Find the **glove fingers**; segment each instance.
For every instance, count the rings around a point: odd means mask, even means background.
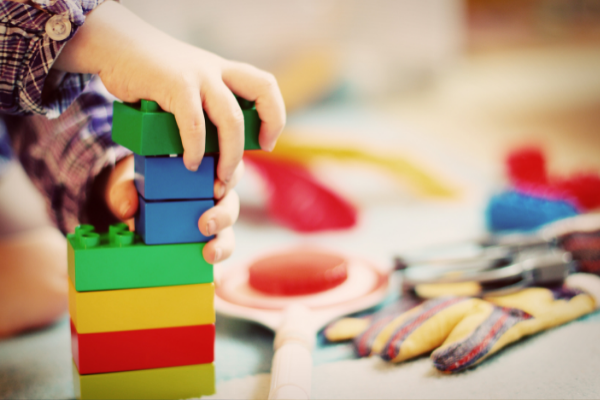
[[[532,318],[532,316],[520,310],[493,306],[488,303],[488,310],[479,313],[479,317],[484,316],[483,322],[477,321],[475,314],[465,319],[454,329],[464,332],[470,330],[472,333],[462,340],[456,341],[452,339],[458,335],[453,332],[443,346],[433,352],[431,356],[435,367],[439,370],[445,372],[455,372],[463,370],[475,364],[500,348],[493,348],[506,332],[518,323]]]
[[[538,288],[526,289],[513,294],[500,297],[485,299],[495,304],[482,302],[480,312],[468,316],[457,325],[444,344],[438,349],[432,353],[431,357],[437,369],[444,372],[455,372],[463,370],[478,363],[508,345],[524,337],[567,322],[593,311],[595,302],[591,296],[575,289],[563,287],[554,289]]]
[[[368,328],[371,323],[370,318],[344,318],[330,324],[325,328],[324,333],[327,340],[331,342],[337,342],[349,340],[354,338],[366,329]]]
[[[475,304],[482,300],[457,297],[443,297],[428,301],[398,323],[392,323],[382,330],[374,342],[372,351],[378,353],[385,360],[396,362],[402,361],[429,352],[439,346],[460,320],[472,309]]]
[[[373,348],[376,342],[377,337],[388,327],[391,322],[402,317],[386,316],[375,320],[368,328],[355,338],[353,343],[356,354],[360,357],[367,357],[374,353]]]
[[[589,294],[594,301],[594,305],[595,309],[600,309],[600,277],[598,276],[586,273],[579,273],[568,276],[565,281],[565,285],[567,288],[579,290],[585,293]]]
[[[431,356],[437,369],[446,372],[460,371],[475,365],[509,344],[523,337],[566,322],[591,312],[600,304],[600,277],[583,274],[569,276],[567,286],[551,290],[543,288],[530,288],[505,296],[480,299],[449,296],[429,300],[416,307],[405,299],[391,307],[385,309],[369,318],[340,320],[326,329],[328,340],[346,340],[354,337],[354,346],[357,354],[362,357],[378,354],[387,361],[398,362],[424,354],[436,349]],[[584,288],[583,292],[573,287]],[[592,296],[584,292],[592,292]]]
[[[381,340],[377,341],[383,331],[383,336],[387,337],[384,332],[391,331],[405,320],[416,313],[422,308],[420,300],[409,298],[403,298],[397,303],[381,311],[374,315],[370,326],[360,334],[356,336],[353,342],[356,354],[360,357],[365,357],[378,353],[386,342]]]
[[[577,318],[594,310],[595,304],[593,297],[577,289],[564,286],[551,289],[543,288],[530,288],[522,290],[516,293],[500,297],[485,299],[497,305],[503,307],[520,309],[535,317],[536,321],[535,326],[528,330],[526,334],[530,334],[562,324]]]

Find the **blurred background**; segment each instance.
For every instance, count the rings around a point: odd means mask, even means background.
[[[177,38],[231,59],[250,63],[276,74],[288,109],[288,124],[274,154],[307,165],[314,176],[358,210],[358,229],[331,235],[297,236],[270,223],[275,212],[264,209],[274,189],[255,173],[255,162],[249,162],[248,174],[239,188],[243,204],[237,236],[254,238],[239,242],[233,263],[261,250],[299,241],[313,241],[348,250],[356,250],[358,244],[367,244],[368,254],[388,263],[393,252],[427,243],[476,235],[485,231],[484,211],[491,195],[508,186],[505,159],[509,151],[526,146],[537,146],[546,157],[549,175],[566,176],[574,171],[600,172],[600,0],[380,0],[373,2],[354,0],[255,0],[176,0],[172,1],[122,0],[123,4],[147,21]],[[307,202],[293,205],[307,214],[320,214],[309,194]],[[322,215],[333,215],[329,210],[320,210]]]
[[[589,174],[575,186],[592,200],[584,212],[600,204],[600,0],[172,0],[120,0],[124,5],[151,24],[179,39],[231,59],[251,63],[276,75],[288,109],[288,124],[272,156],[257,152],[247,157],[247,173],[240,185],[241,215],[235,226],[236,249],[232,257],[215,268],[215,273],[267,253],[302,244],[315,244],[339,252],[353,254],[391,268],[393,257],[424,246],[480,236],[487,231],[485,214],[492,197],[512,187],[505,157],[513,150],[529,146],[545,156],[551,181],[540,192],[561,191],[573,182],[563,179],[581,171]],[[21,396],[17,398],[72,398],[69,324],[66,316],[55,328],[4,342],[0,360],[8,360],[9,381],[20,375],[27,377],[16,391],[45,394]],[[259,393],[259,383],[267,391],[272,355],[272,334],[258,326],[219,316],[216,325],[217,382],[222,398],[234,398],[231,392]],[[598,371],[579,363],[573,369],[554,356],[558,347],[571,355],[570,346],[544,346],[539,372],[551,364],[559,365],[555,375],[536,375],[532,380],[520,361],[480,379],[479,370],[463,375],[472,381],[457,381],[457,397],[463,398],[474,382],[483,387],[480,397],[513,389],[546,387],[549,382],[565,383],[564,396],[570,396],[584,371],[595,379]],[[418,386],[420,398],[448,397],[448,379],[422,371],[427,380],[398,380],[404,369],[376,369],[389,380],[389,387]],[[315,368],[334,361],[355,358],[351,345],[320,345],[314,355]],[[332,386],[326,374],[314,373],[323,388]],[[233,378],[258,377],[245,387]],[[330,376],[346,374],[336,363]],[[367,363],[357,376],[373,370]]]
[[[122,0],[124,4],[145,20],[178,38],[229,58],[251,63],[278,75],[292,121],[295,113],[304,107],[316,107],[323,100],[362,102],[386,112],[405,126],[409,125],[482,163],[500,160],[500,150],[513,143],[527,140],[544,142],[554,169],[571,168],[580,161],[600,168],[600,137],[597,133],[600,117],[600,0],[578,0],[380,0],[372,2],[356,0],[261,0],[250,2],[239,0],[177,0],[166,2],[147,0]]]

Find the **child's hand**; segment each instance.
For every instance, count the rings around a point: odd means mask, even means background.
[[[184,149],[183,159],[187,169],[196,170],[201,163],[205,144],[205,124],[203,110],[217,127],[221,152],[218,164],[214,191],[217,204],[202,215],[198,222],[199,230],[206,235],[218,235],[204,247],[205,260],[213,263],[227,258],[233,250],[234,240],[231,226],[237,218],[239,210],[239,199],[232,189],[243,172],[244,124],[243,115],[233,93],[256,103],[257,111],[262,122],[259,141],[263,150],[271,151],[285,123],[285,108],[276,81],[272,75],[246,64],[225,60],[211,53],[178,41],[150,26],[116,2],[107,1],[99,6],[87,16],[85,23],[64,47],[52,68],[70,72],[98,74],[110,93],[127,102],[135,102],[141,99],[154,100],[166,111],[174,114],[179,127]],[[120,161],[110,174],[103,192],[106,203],[115,216],[123,220],[131,219],[138,209],[138,199],[133,180],[133,156]]]
[[[208,242],[203,251],[204,258],[210,263],[222,261],[230,256],[234,248],[235,242],[232,226],[237,219],[239,211],[239,199],[237,193],[232,190],[244,173],[244,163],[240,162],[226,187],[219,181],[215,180],[214,195],[217,204],[201,216],[198,222],[199,229],[205,236],[216,235],[214,239]],[[133,219],[138,207],[138,197],[134,182],[134,160],[132,155],[119,162],[109,175],[104,190],[104,196],[107,206],[116,217],[127,222],[133,229]]]
[[[221,154],[217,169],[217,176],[224,185],[229,185],[243,153],[243,114],[232,92],[247,100],[254,101],[262,123],[259,140],[263,150],[271,151],[285,123],[284,104],[275,79],[272,75],[246,64],[225,60],[216,55],[176,40],[147,24],[118,3],[109,1],[101,5],[88,15],[85,23],[63,49],[54,67],[66,71],[98,74],[109,91],[118,98],[130,102],[146,99],[157,101],[161,108],[174,114],[179,127],[184,149],[184,163],[189,170],[197,170],[203,156],[205,143],[205,124],[202,109],[217,127]]]

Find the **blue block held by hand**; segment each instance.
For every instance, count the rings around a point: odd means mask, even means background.
[[[192,200],[170,201],[150,201],[143,198],[140,194],[138,212],[135,219],[135,230],[142,238],[145,244],[149,245],[164,244],[187,243],[195,243],[206,242],[213,238],[213,236],[207,237],[200,232],[198,226],[198,220],[203,213],[214,206],[214,200]]]
[[[175,157],[149,157],[134,155],[135,167],[135,184],[138,192],[145,200],[176,200],[199,199],[209,199],[214,198],[215,156],[205,156],[202,161],[197,171],[192,172],[186,169],[181,156]]]

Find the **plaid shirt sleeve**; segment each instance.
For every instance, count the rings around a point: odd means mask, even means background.
[[[89,208],[90,202],[99,203],[90,197],[94,180],[104,168],[112,166],[119,160],[130,154],[129,150],[115,144],[111,139],[112,115],[112,97],[106,90],[97,76],[87,86],[81,95],[77,97],[70,107],[56,119],[49,119],[41,115],[5,117],[5,123],[11,139],[14,153],[18,156],[25,170],[38,190],[44,195],[49,213],[55,224],[63,233],[72,232],[77,224],[87,222],[96,214],[101,213],[100,207]]]
[[[31,0],[26,4],[2,0],[0,4],[0,111],[9,114],[25,115],[34,113],[45,115],[49,118],[56,118],[65,110],[83,90],[91,76],[86,74],[63,73],[58,75],[54,70],[56,85],[49,93],[41,95],[52,66],[62,48],[84,22],[86,14],[105,0]],[[46,23],[57,14],[68,20],[71,28],[69,36],[59,41],[53,39],[46,33]]]

